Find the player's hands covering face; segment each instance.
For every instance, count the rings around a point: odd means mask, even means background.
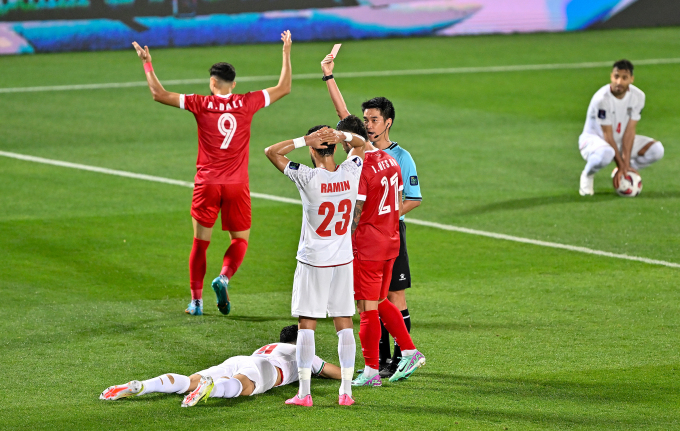
[[[132,42],[132,44],[136,51],[138,56],[143,63],[149,63],[152,61],[151,56],[149,52],[148,46],[144,46],[144,48],[143,48],[135,41],[136,42]]]
[[[327,127],[314,132],[319,134],[320,139],[329,144],[334,144],[342,142],[346,139],[344,133],[338,131]]]

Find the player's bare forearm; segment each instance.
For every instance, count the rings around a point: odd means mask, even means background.
[[[325,363],[325,364],[319,375],[319,376],[330,379],[341,380],[341,371],[340,367],[330,363]]]
[[[282,54],[283,58],[282,63],[282,68],[279,80],[277,86],[266,89],[266,90],[270,97],[270,103],[274,103],[290,93],[292,88],[292,68],[290,55],[292,43],[292,39],[290,31],[286,31],[281,34],[281,39],[283,42],[283,50]]]
[[[152,70],[146,73],[147,81],[154,101],[170,106],[180,108],[180,94],[171,92],[165,90],[155,74],[156,73]]]
[[[362,210],[365,203],[365,201],[359,200],[357,200],[355,206],[352,222],[351,229],[351,235],[353,236],[357,228],[358,224],[360,220]]]
[[[630,165],[631,158],[631,154],[636,132],[636,125],[637,121],[630,120],[627,126],[623,136],[622,141],[621,156],[626,166]]]
[[[328,79],[326,83],[329,93],[335,109],[338,116],[341,120],[345,118],[350,115],[343,97],[336,83],[335,79]]]
[[[328,79],[326,83],[329,93],[337,114],[341,120],[345,118],[350,114],[335,80],[336,79]],[[333,74],[334,64],[334,57],[330,54],[328,54],[321,63],[322,71],[325,76],[330,76]]]
[[[615,154],[614,159],[616,164],[619,169],[625,168],[625,162],[621,156],[621,152],[620,152],[616,143],[614,139],[612,125],[604,125],[601,126],[603,133],[604,139],[614,150]]]
[[[419,206],[420,206],[422,201],[414,200],[408,200],[408,199],[403,202],[402,207],[400,213],[400,215],[404,215],[408,213]]]
[[[278,143],[266,148],[264,151],[266,156],[274,166],[282,172],[283,172],[290,161],[285,155],[289,153],[295,149],[294,142],[293,140],[287,140]]]
[[[179,107],[180,105],[180,94],[169,92],[164,89],[154,72],[152,67],[150,67],[152,59],[148,46],[141,47],[137,42],[132,42],[133,47],[134,47],[139,58],[145,66],[147,82],[153,98],[156,101],[170,106]]]

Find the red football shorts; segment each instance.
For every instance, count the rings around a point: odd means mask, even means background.
[[[240,184],[196,184],[194,187],[191,211],[192,217],[198,221],[200,225],[210,228],[215,224],[219,212],[221,211],[222,230],[229,231],[243,231],[251,228],[251,205],[249,187],[247,183]]]
[[[361,260],[355,252],[353,261],[354,279],[354,300],[378,300],[387,297],[391,281],[392,269],[396,258],[380,261],[375,261]]]

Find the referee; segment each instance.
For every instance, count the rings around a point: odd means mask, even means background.
[[[406,227],[404,221],[404,215],[420,205],[422,201],[420,186],[415,163],[409,152],[402,148],[395,142],[390,140],[389,133],[395,118],[395,111],[391,101],[383,97],[376,97],[361,104],[364,122],[369,139],[375,147],[386,152],[396,160],[400,166],[404,185],[403,195],[404,199],[402,214],[400,218],[400,252],[394,263],[391,283],[387,299],[391,302],[401,311],[406,327],[410,334],[411,320],[406,300],[405,290],[411,287],[411,277],[406,242]],[[329,53],[321,63],[323,74],[322,79],[326,84],[337,114],[341,120],[350,115],[333,75],[334,59]],[[396,370],[402,353],[399,347],[395,342],[394,355],[390,354],[389,334],[383,325],[380,343],[380,377],[391,377]],[[388,367],[387,361],[391,356],[391,361]]]
[[[402,214],[399,221],[400,237],[400,247],[399,254],[394,263],[391,282],[387,299],[394,304],[401,312],[407,329],[410,334],[411,320],[406,299],[406,289],[411,288],[411,278],[406,238],[406,226],[404,220],[406,214],[421,204],[422,198],[419,181],[414,160],[409,152],[401,147],[395,142],[390,141],[391,145],[383,150],[396,160],[400,166],[404,185],[403,195],[404,199]],[[391,362],[387,366],[387,360],[390,356],[389,334],[383,325],[380,343],[380,351],[381,377],[391,377],[396,370],[401,354],[399,346],[395,343]]]

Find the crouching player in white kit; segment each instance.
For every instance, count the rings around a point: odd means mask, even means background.
[[[353,376],[356,350],[352,319],[354,314],[352,252],[350,225],[358,190],[364,155],[364,140],[356,135],[336,131],[325,126],[318,126],[309,130],[307,136],[281,142],[267,148],[265,152],[270,161],[296,184],[302,198],[303,210],[301,236],[297,253],[298,262],[294,278],[292,298],[292,315],[298,317],[299,325],[297,359],[299,374],[299,393],[285,403],[309,407],[313,405],[310,389],[310,379],[315,351],[315,338],[316,320],[328,316],[333,318],[338,337],[338,350],[342,379],[339,395],[339,405],[350,405],[354,403],[351,393],[351,381]],[[297,148],[311,146],[309,151],[314,168],[290,161],[285,155]],[[352,148],[346,161],[337,167],[334,161],[335,143],[349,141]]]
[[[132,396],[139,396],[152,393],[176,393],[180,394],[190,391],[182,403],[182,407],[193,406],[209,397],[218,398],[234,398],[240,396],[249,396],[263,393],[274,387],[288,384],[297,381],[298,376],[295,345],[298,333],[298,325],[292,325],[283,328],[280,334],[280,342],[266,345],[258,349],[250,356],[239,356],[231,357],[221,364],[196,373],[190,376],[168,373],[148,380],[140,381],[134,380],[122,385],[111,386],[102,392],[99,399],[114,400]],[[340,380],[341,372],[337,366],[325,362],[314,355],[312,362],[312,371],[315,375]]]
[[[631,169],[636,170],[644,168],[661,159],[665,153],[662,143],[651,138],[636,134],[636,126],[641,117],[641,112],[645,104],[645,94],[638,88],[632,84],[634,80],[632,63],[626,59],[615,62],[610,77],[611,83],[600,88],[591,99],[583,132],[579,138],[579,150],[587,163],[581,174],[579,192],[582,196],[594,194],[594,174],[606,166],[614,159],[618,168],[613,175],[616,188],[621,176]]]

